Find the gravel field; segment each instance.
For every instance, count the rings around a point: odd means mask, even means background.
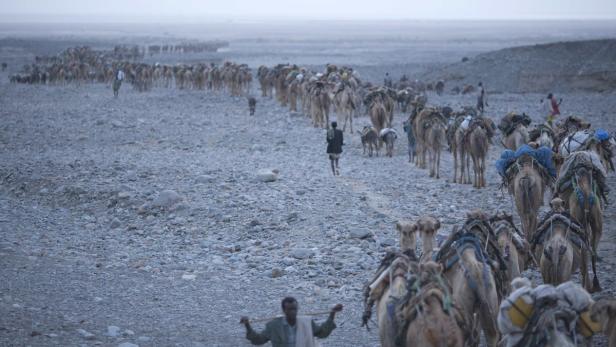
[[[0,74],[0,298],[0,346],[117,346],[127,342],[143,346],[247,346],[243,327],[238,324],[240,316],[262,317],[278,314],[280,298],[289,295],[297,296],[303,311],[322,310],[341,302],[346,308],[336,319],[338,327],[323,344],[327,346],[378,346],[377,331],[361,329],[361,288],[375,270],[385,249],[397,245],[395,221],[430,214],[441,219],[443,235],[463,221],[469,208],[514,211],[512,200],[500,187],[500,178],[492,165],[503,149],[499,144],[490,147],[487,175],[488,187],[482,190],[451,183],[452,157],[445,151],[439,181],[407,162],[405,136],[399,137],[393,158],[363,156],[358,134],[346,134],[340,177],[332,177],[325,151],[325,131],[313,128],[305,116],[289,113],[270,98],[259,98],[255,117],[249,117],[245,98],[234,98],[225,93],[156,88],[147,93],[137,93],[126,83],[115,100],[110,86],[99,84],[52,86],[8,84],[9,71]],[[563,95],[563,114],[576,114],[613,133],[616,95],[612,93],[594,94],[571,92]],[[616,238],[615,210],[612,203],[606,209],[599,267],[604,293],[615,294]],[[490,95],[487,113],[496,120],[511,110],[526,111],[537,121],[541,94],[504,93]],[[429,94],[429,104],[456,107],[475,104],[475,96]],[[380,76],[385,67],[363,62],[356,69],[369,76]],[[28,53],[0,50],[0,58],[27,61]],[[279,170],[274,182],[263,182],[262,170]],[[401,73],[413,62],[386,63]],[[393,123],[401,135],[403,114],[397,113]],[[357,129],[369,122],[367,116],[354,121]],[[616,187],[615,174],[610,174],[607,185]],[[529,270],[528,275],[540,282],[538,272]],[[606,345],[600,337],[594,345]]]

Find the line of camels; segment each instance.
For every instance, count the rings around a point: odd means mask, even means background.
[[[479,210],[470,211],[462,225],[454,227],[445,241],[437,248],[436,236],[441,222],[433,216],[424,216],[413,222],[401,220],[395,225],[400,237],[400,250],[387,253],[373,278],[365,287],[363,324],[368,326],[375,303],[381,346],[479,346],[482,331],[487,346],[592,346],[592,336],[602,332],[608,335],[610,346],[616,346],[616,299],[607,298],[594,301],[589,293],[601,291],[597,270],[597,252],[603,229],[603,214],[608,188],[605,182],[607,173],[614,170],[612,159],[616,145],[613,136],[577,117],[567,117],[557,124],[539,124],[530,129],[530,118],[523,114],[510,113],[501,119],[497,128],[493,120],[468,107],[455,111],[448,107],[427,106],[427,89],[409,85],[400,89],[362,84],[356,72],[349,68],[329,65],[324,73],[315,73],[295,65],[261,66],[257,73],[263,96],[274,97],[293,112],[301,111],[310,117],[314,126],[327,128],[331,106],[352,134],[352,119],[363,112],[369,115],[372,125],[359,131],[365,154],[372,156],[385,142],[382,129],[391,128],[395,109],[411,106],[410,116],[403,122],[409,141],[409,160],[421,168],[429,167],[431,176],[439,179],[440,151],[447,145],[454,156],[454,183],[470,184],[470,161],[474,172],[472,183],[478,189],[486,186],[485,174],[487,153],[499,129],[501,143],[505,149],[502,158],[502,185],[513,198],[521,223],[519,229],[508,211],[496,211],[492,215]],[[535,287],[522,273],[530,267],[539,269],[544,284]],[[542,216],[537,215],[547,193],[551,191],[550,211]],[[579,271],[582,285],[574,283],[574,274]],[[417,250],[417,239],[421,240],[421,249]]]

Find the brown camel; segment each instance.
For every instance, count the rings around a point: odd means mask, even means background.
[[[563,199],[556,198],[551,201],[552,213],[548,215],[537,229],[533,243],[535,257],[539,260],[539,265],[544,283],[556,286],[571,279],[572,275],[579,269],[583,278],[588,278],[588,269],[580,267],[583,255],[582,251],[585,237],[584,232],[576,222],[572,220],[565,212]],[[581,243],[579,247],[574,240]]]
[[[445,145],[446,141],[446,128],[444,123],[439,120],[435,120],[427,130],[426,137],[426,146],[428,150],[430,166],[430,177],[436,177],[438,180],[440,177],[440,166],[441,148]]]
[[[470,184],[470,173],[469,156],[466,152],[465,137],[466,139],[466,131],[460,127],[457,127],[454,131],[453,137],[450,144],[451,146],[451,151],[454,158],[454,175],[453,182],[455,183]],[[458,179],[458,171],[460,175]]]
[[[464,347],[464,332],[458,324],[455,308],[448,303],[449,289],[440,280],[442,273],[442,265],[430,261],[419,265],[418,281],[421,287],[418,291],[407,296],[407,301],[395,309],[399,322],[410,322],[406,328],[406,334],[402,331],[398,332],[398,336],[404,336],[405,346],[410,347]],[[399,292],[408,292],[406,285],[407,281],[399,279],[393,282],[392,287],[400,287]]]
[[[521,220],[522,230],[527,240],[532,240],[534,231],[536,227],[538,210],[542,206],[544,193],[547,185],[540,172],[540,165],[535,162],[531,156],[522,156],[516,161],[517,173],[511,178],[513,181],[508,184],[509,188],[509,194],[514,196],[516,209]]]
[[[602,236],[603,218],[603,203],[597,192],[596,183],[593,182],[593,176],[592,171],[582,167],[576,169],[573,179],[577,187],[561,193],[568,206],[571,216],[580,223],[588,236],[590,241],[591,250],[590,250],[593,274],[594,274],[592,286],[588,277],[583,278],[586,288],[590,292],[602,291],[596,272],[597,253],[599,242]],[[585,261],[586,257],[583,254],[581,267],[586,267]]]
[[[529,133],[527,128],[523,123],[519,123],[513,131],[502,140],[502,142],[505,148],[515,151],[521,146],[529,142]]]
[[[608,347],[616,347],[616,300],[612,299],[604,298],[599,300],[592,305],[590,318],[595,322],[600,323],[600,329],[608,338]]]
[[[382,129],[386,128],[387,122],[387,114],[386,110],[384,106],[381,102],[376,101],[371,104],[370,109],[370,116],[372,124],[377,133],[380,135]],[[379,135],[379,149],[382,145],[382,142]]]
[[[416,241],[418,228],[417,224],[411,222],[405,221],[398,221],[396,224],[396,229],[399,233],[400,250],[403,252],[409,250],[415,252],[416,248]]]
[[[357,131],[360,135],[361,140],[363,149],[363,154],[366,155],[366,149],[368,149],[368,157],[372,157],[375,150],[377,157],[379,153],[378,150],[378,134],[374,128],[370,126],[365,126],[361,132]]]
[[[453,301],[461,314],[466,326],[478,327],[474,320],[478,318],[486,339],[488,346],[492,347],[497,346],[499,335],[496,320],[499,304],[499,291],[497,287],[494,270],[491,265],[493,261],[487,260],[488,253],[497,252],[500,257],[500,252],[494,240],[494,235],[483,235],[483,228],[490,228],[487,218],[482,212],[472,212],[462,230],[452,232],[435,257],[440,263],[445,265],[444,276],[451,285]],[[468,346],[479,346],[478,331],[474,329],[468,332],[472,335],[467,341]]]
[[[312,120],[314,127],[329,128],[329,114],[330,100],[329,95],[323,83],[317,82],[311,91],[310,98],[311,102],[310,107],[311,110]]]
[[[432,259],[433,254],[435,247],[435,242],[436,234],[440,228],[441,224],[439,220],[431,216],[423,216],[417,220],[417,228],[419,232],[419,236],[422,241],[422,254],[420,258],[421,261]]]
[[[511,215],[503,211],[500,211],[490,218],[490,223],[497,237],[497,243],[507,263],[507,283],[511,283],[511,280],[521,276],[521,272],[526,269],[526,258],[528,255],[529,246],[523,235],[516,228]]]
[[[356,98],[353,91],[350,86],[342,85],[341,89],[340,89],[335,93],[334,102],[335,100],[336,110],[337,114],[344,119],[343,127],[342,131],[344,132],[348,121],[350,126],[350,132],[353,133],[353,115],[355,111],[355,100]]]
[[[423,109],[413,120],[413,132],[416,142],[416,152],[419,154],[415,157],[416,165],[421,168],[426,168],[426,155],[431,145],[442,144],[445,142],[445,136],[441,136],[441,131],[437,129],[433,131],[430,130],[433,126],[439,128],[442,126],[444,135],[444,118],[438,109],[430,107]],[[432,143],[429,142],[428,135],[432,136]]]
[[[470,154],[473,163],[474,175],[474,188],[481,188],[486,186],[485,175],[486,166],[485,165],[485,160],[487,155],[489,143],[487,131],[482,126],[476,126],[468,135],[468,146],[466,151]]]

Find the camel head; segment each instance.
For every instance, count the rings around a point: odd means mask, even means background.
[[[479,209],[475,209],[468,212],[467,213],[467,219],[477,219],[483,221],[488,221],[488,217],[486,213]]]
[[[399,233],[400,247],[401,251],[411,250],[415,253],[416,245],[416,235],[418,228],[417,224],[406,221],[398,221],[396,224],[396,229]]]
[[[598,322],[601,326],[602,331],[607,334],[613,331],[616,326],[616,300],[613,299],[603,298],[592,304],[590,317],[593,321]]]
[[[434,242],[437,231],[440,229],[441,224],[439,220],[431,216],[422,216],[417,222],[418,228],[422,242],[423,249],[423,253],[426,254],[432,251],[434,247]]]
[[[565,211],[564,201],[560,198],[556,197],[557,198],[552,199],[550,203],[550,205],[551,209],[555,212],[561,213]]]

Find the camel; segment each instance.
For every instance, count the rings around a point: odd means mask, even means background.
[[[355,96],[353,91],[350,86],[348,86],[341,84],[339,88],[335,94],[334,100],[336,105],[336,112],[344,118],[343,128],[342,130],[344,133],[348,120],[350,127],[350,132],[353,133],[353,115],[355,111]]]
[[[405,280],[398,277],[392,284],[393,291],[397,293],[407,293],[405,302],[395,308],[398,322],[408,322],[406,326],[399,327],[397,337],[404,337],[403,346],[414,347],[464,347],[464,332],[458,324],[457,313],[455,309],[448,300],[450,295],[447,287],[441,280],[443,265],[430,261],[419,265],[419,271],[416,275],[420,288],[415,292],[410,293]],[[406,327],[406,333],[403,332]]]
[[[440,166],[441,148],[445,145],[446,141],[446,131],[445,124],[439,120],[435,120],[432,124],[427,130],[425,138],[426,142],[425,144],[427,148],[429,156],[430,168],[430,177],[436,177],[436,179],[440,179]]]
[[[395,227],[399,234],[400,251],[404,252],[408,250],[415,252],[416,248],[416,241],[418,229],[418,224],[406,221],[398,221]]]
[[[508,284],[512,280],[521,276],[521,272],[526,269],[526,258],[528,255],[529,244],[515,226],[512,216],[503,211],[496,214],[490,218],[490,223],[496,235],[498,245],[504,258],[507,263],[507,272]]]
[[[546,216],[541,224],[538,228],[533,239],[533,249],[535,256],[539,261],[540,270],[544,283],[551,284],[555,286],[570,280],[573,274],[579,269],[584,280],[588,278],[588,270],[586,266],[582,267],[581,263],[587,263],[581,259],[586,255],[582,252],[586,243],[584,232],[578,224],[565,212],[564,201],[559,198],[554,198],[550,204],[553,211]]]
[[[365,126],[361,132],[359,130],[358,133],[360,134],[363,150],[363,154],[366,155],[366,149],[368,149],[368,157],[372,157],[375,150],[378,157],[378,134],[374,128],[370,126]]]
[[[519,123],[511,133],[504,137],[502,141],[505,148],[515,151],[521,146],[529,142],[529,135],[527,127],[523,123]]]
[[[466,134],[466,130],[460,127],[455,125],[458,121],[457,119],[450,127],[449,131],[453,133],[450,143],[450,147],[454,160],[454,172],[453,183],[471,184],[470,177],[469,158],[467,155],[465,142]],[[460,175],[458,179],[458,171]]]
[[[469,153],[473,163],[474,177],[474,188],[481,188],[486,186],[485,175],[485,161],[487,154],[489,145],[488,132],[481,126],[476,126],[468,135],[468,143],[467,152]]]
[[[521,220],[522,230],[527,240],[532,240],[537,222],[537,214],[539,209],[543,204],[543,199],[546,188],[550,183],[546,181],[540,172],[541,168],[540,164],[536,163],[532,157],[525,155],[517,159],[515,164],[517,171],[514,176],[509,178],[509,192],[514,198],[516,209]]]
[[[502,281],[497,282],[497,274],[502,279],[502,267],[506,267],[502,258],[485,214],[479,211],[474,211],[468,214],[468,219],[461,230],[454,230],[435,256],[436,260],[445,266],[443,274],[452,287],[452,297],[467,327],[476,326],[475,321],[477,316],[486,339],[487,345],[492,347],[497,346],[499,335],[496,320],[499,304],[499,293],[503,292]],[[469,331],[472,335],[467,341],[467,345],[479,346],[478,331]],[[497,260],[501,268],[496,272],[492,267],[492,263]],[[494,254],[495,260],[490,260],[489,254]],[[501,283],[499,288],[496,283]]]
[[[608,337],[608,347],[616,347],[616,300],[612,299],[604,298],[598,300],[592,305],[590,317],[594,322],[599,322],[601,331]]]
[[[297,100],[299,96],[300,98],[300,87],[301,83],[302,82],[297,79],[293,79],[293,81],[289,83],[288,90],[289,110],[292,112],[297,112]]]
[[[422,254],[420,258],[420,262],[421,261],[432,259],[433,253],[435,248],[436,240],[436,233],[440,228],[441,224],[439,220],[431,216],[423,216],[417,220],[417,228],[419,232],[419,236],[422,241]]]
[[[432,144],[443,143],[445,142],[444,136],[440,139],[440,130],[430,131],[430,129],[434,126],[440,127],[442,122],[443,132],[444,135],[444,120],[442,115],[438,109],[434,108],[424,108],[413,120],[413,131],[416,141],[416,148],[417,152],[416,161],[417,166],[421,168],[426,168],[426,155],[429,150],[428,132],[433,136],[432,140]]]
[[[590,251],[591,255],[592,268],[594,276],[592,286],[590,283],[588,277],[584,279],[586,288],[590,292],[601,291],[601,287],[596,272],[597,253],[599,242],[602,236],[603,220],[603,203],[597,192],[597,185],[593,181],[593,172],[583,167],[578,167],[572,177],[577,187],[563,193],[563,198],[567,203],[571,216],[581,224],[589,238],[591,249]],[[585,267],[584,254],[582,257],[582,267]]]
[[[316,82],[314,86],[311,91],[310,98],[311,102],[310,107],[314,127],[318,127],[329,128],[329,112],[330,100],[329,95],[326,90],[325,85],[321,82]]]
[[[387,122],[387,112],[384,105],[378,101],[374,101],[370,106],[370,116],[372,124],[377,133],[380,134],[382,129],[386,128]],[[382,142],[379,138],[379,149],[382,145]]]

